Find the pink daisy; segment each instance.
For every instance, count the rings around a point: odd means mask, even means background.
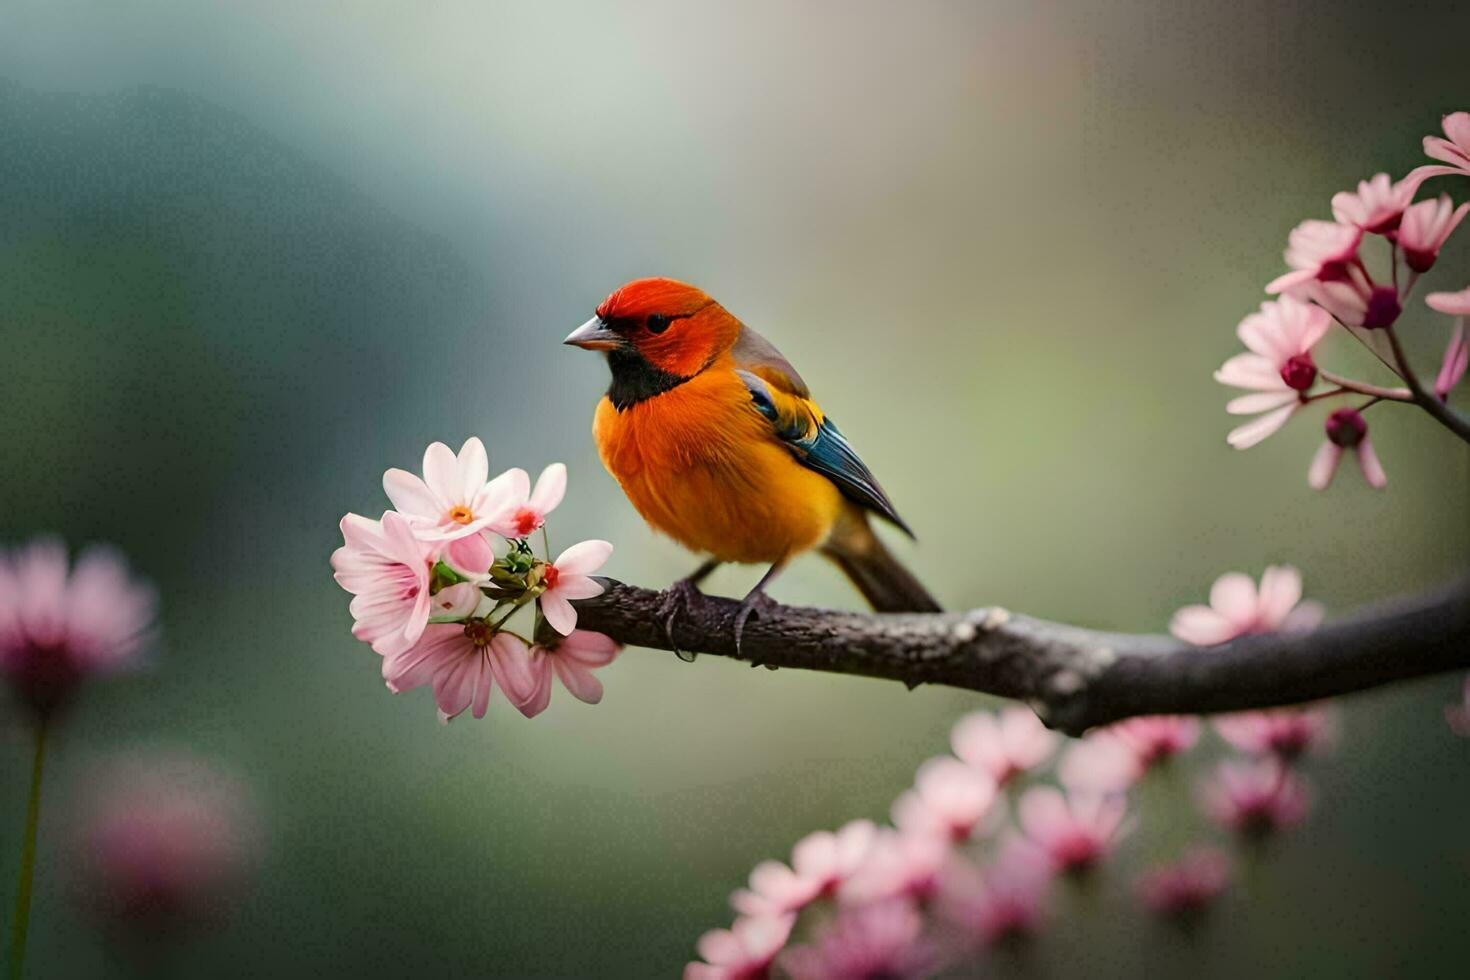
[[[707,931],[697,942],[697,952],[704,962],[687,964],[684,971],[684,980],[765,980],[770,975],[771,965],[788,940],[795,922],[795,915],[763,918],[740,918],[729,928]]]
[[[1251,447],[1281,428],[1301,406],[1303,394],[1316,383],[1317,369],[1310,353],[1332,325],[1327,311],[1285,295],[1280,300],[1263,303],[1260,311],[1243,319],[1236,332],[1251,352],[1233,356],[1213,375],[1218,383],[1255,392],[1235,398],[1227,406],[1227,412],[1238,415],[1265,414],[1231,432],[1227,441],[1238,450]]]
[[[894,803],[892,811],[893,824],[903,833],[930,834],[957,841],[968,840],[979,823],[990,811],[996,795],[996,785],[993,779],[960,761],[950,757],[938,757],[925,761],[918,770],[913,788],[904,792]]]
[[[1432,268],[1445,242],[1470,210],[1470,202],[1455,209],[1448,195],[1441,195],[1438,199],[1421,201],[1411,206],[1404,213],[1397,237],[1398,246],[1403,250],[1406,263],[1415,272],[1424,273]]]
[[[549,706],[553,674],[572,696],[588,704],[598,704],[603,696],[603,685],[592,671],[610,664],[622,647],[606,635],[592,631],[574,630],[567,636],[557,636],[551,643],[533,645],[530,651],[530,671],[534,682],[531,696],[521,709],[527,717],[533,717]]]
[[[563,635],[569,635],[576,626],[577,614],[570,600],[590,598],[602,594],[604,587],[589,576],[604,564],[613,551],[613,546],[605,540],[589,540],[574,545],[562,552],[555,561],[544,568],[546,590],[538,597],[541,613],[552,628]]]
[[[1213,777],[1203,788],[1201,798],[1206,813],[1223,826],[1245,837],[1261,839],[1294,825],[1304,819],[1308,806],[1308,795],[1303,781],[1283,763],[1273,760],[1244,761],[1228,760],[1220,764]]]
[[[931,976],[938,963],[936,951],[924,936],[924,919],[913,903],[902,899],[892,899],[844,910],[826,926],[812,943],[791,948],[780,958],[780,965],[795,980],[915,980]]]
[[[790,867],[775,860],[760,862],[751,873],[748,888],[736,892],[731,898],[733,908],[743,916],[759,918],[783,916],[797,912],[813,901],[834,895],[867,858],[878,834],[878,828],[868,820],[857,820],[849,823],[835,833],[824,831],[814,832],[797,843],[793,849]]]
[[[404,516],[390,510],[377,522],[352,513],[345,516],[339,524],[345,543],[330,556],[335,580],[354,597],[349,607],[354,620],[353,635],[367,643],[380,655],[391,656],[407,650],[420,638],[431,615],[430,576],[434,548],[417,539]]]
[[[1330,742],[1335,733],[1333,715],[1328,706],[1309,708],[1284,708],[1242,712],[1218,716],[1212,723],[1215,730],[1223,739],[1239,751],[1255,755],[1272,755],[1289,760]]]
[[[1230,882],[1230,862],[1224,854],[1214,848],[1202,847],[1186,854],[1175,863],[1158,866],[1144,873],[1138,880],[1137,888],[1141,901],[1148,910],[1161,917],[1172,919],[1190,919],[1204,911],[1224,893]]]
[[[1387,485],[1387,477],[1369,437],[1367,423],[1356,409],[1338,408],[1328,416],[1325,422],[1326,439],[1314,456],[1309,468],[1308,483],[1312,489],[1324,490],[1331,484],[1345,451],[1353,451],[1364,479],[1372,488],[1380,489]]]
[[[123,556],[109,547],[94,546],[84,551],[69,570],[66,548],[58,538],[45,537],[7,553],[0,549],[0,669],[24,702],[43,713],[61,705],[84,677],[137,665],[153,636],[157,598],[152,587],[130,576]]]
[[[859,904],[898,897],[927,900],[936,894],[954,858],[951,842],[933,834],[906,833],[885,828],[878,831],[863,859],[838,888],[839,902],[846,905]]]
[[[530,488],[529,477],[524,470],[514,469],[505,474],[510,489],[501,517],[490,524],[490,530],[507,538],[525,539],[544,525],[546,517],[563,500],[567,483],[567,471],[565,465],[558,462],[548,466],[538,478],[534,490]]]
[[[1369,180],[1359,182],[1357,192],[1340,192],[1331,199],[1333,214],[1339,224],[1353,226],[1366,232],[1377,234],[1392,233],[1399,225],[1401,216],[1412,201],[1417,185],[1404,181],[1395,184],[1387,173],[1379,173]]]
[[[1443,138],[1434,136],[1425,137],[1423,141],[1424,152],[1433,159],[1441,161],[1447,165],[1427,165],[1417,168],[1408,175],[1405,182],[1413,182],[1416,187],[1428,178],[1443,175],[1470,175],[1470,113],[1459,111],[1442,117]]]
[[[951,733],[951,745],[956,755],[967,764],[989,775],[998,786],[1004,786],[1020,775],[1045,763],[1055,751],[1060,736],[1046,728],[1033,711],[1020,707],[1005,707],[998,712],[978,711],[966,715],[957,722]]]
[[[493,687],[498,684],[509,701],[524,713],[525,706],[535,690],[528,649],[524,641],[510,633],[494,631],[484,620],[472,620],[464,624],[429,624],[417,643],[404,652],[384,659],[383,676],[390,690],[396,693],[431,684],[441,719],[446,722],[470,708],[474,718],[484,718]]]
[[[435,442],[426,449],[423,459],[423,478],[396,467],[385,472],[382,486],[396,508],[425,540],[446,541],[473,535],[505,516],[506,509],[516,502],[519,481],[525,479],[524,471],[512,470],[488,482],[488,456],[480,439],[471,436],[456,455],[443,443]]]
[[[1039,851],[1012,836],[982,872],[953,877],[941,898],[943,917],[964,931],[974,933],[987,948],[1022,941],[1036,935],[1044,925],[1051,872],[1050,864]]]
[[[1186,607],[1176,612],[1170,623],[1170,631],[1181,640],[1199,646],[1211,646],[1227,642],[1240,636],[1286,630],[1306,630],[1315,628],[1324,616],[1323,608],[1315,602],[1301,602],[1302,586],[1300,573],[1292,566],[1268,566],[1262,577],[1259,590],[1249,576],[1236,572],[1228,573],[1218,578],[1211,589],[1209,606],[1195,605]]]
[[[1045,855],[1057,872],[1074,874],[1086,872],[1096,866],[1129,830],[1125,824],[1126,800],[1117,794],[1076,793],[1066,794],[1052,786],[1038,786],[1030,789],[1022,796],[1018,809],[1019,824],[1027,839]]]
[[[1357,263],[1358,251],[1363,231],[1354,225],[1307,219],[1290,232],[1285,260],[1293,271],[1279,277],[1266,286],[1267,293],[1280,293],[1313,281],[1333,281],[1346,278]]]

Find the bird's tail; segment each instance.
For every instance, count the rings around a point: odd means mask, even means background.
[[[895,558],[870,527],[866,515],[854,506],[845,511],[821,552],[836,564],[863,595],[876,612],[939,612],[942,608],[912,573]]]

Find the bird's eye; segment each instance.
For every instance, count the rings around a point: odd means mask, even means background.
[[[667,315],[659,314],[651,314],[647,320],[647,328],[650,333],[655,334],[661,334],[670,326],[671,320]]]

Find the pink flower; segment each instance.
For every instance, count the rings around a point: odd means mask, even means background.
[[[1333,214],[1339,224],[1353,226],[1363,231],[1378,234],[1392,233],[1399,226],[1400,218],[1413,199],[1417,186],[1405,180],[1395,184],[1387,173],[1379,173],[1369,180],[1360,182],[1356,193],[1340,192],[1332,198]]]
[[[1170,623],[1170,631],[1181,640],[1199,646],[1211,646],[1227,642],[1240,636],[1286,630],[1308,630],[1316,627],[1324,616],[1321,606],[1314,602],[1301,602],[1302,587],[1300,573],[1292,566],[1268,566],[1262,577],[1259,592],[1249,576],[1235,572],[1221,576],[1212,586],[1209,606],[1195,605],[1177,611]]]
[[[590,598],[601,594],[605,589],[589,575],[604,564],[613,551],[613,547],[609,542],[601,540],[588,540],[574,545],[562,552],[555,562],[544,569],[546,590],[539,597],[540,609],[548,624],[559,633],[566,636],[574,630],[577,620],[577,613],[569,600]]]
[[[1448,166],[1424,165],[1411,172],[1404,181],[1413,183],[1416,189],[1425,179],[1442,175],[1470,175],[1470,113],[1461,111],[1444,116],[1442,122],[1445,138],[1430,136],[1423,140],[1424,153],[1433,159],[1443,161]]]
[[[967,764],[990,775],[998,786],[1006,785],[1019,775],[1035,768],[1047,761],[1055,750],[1060,736],[1046,728],[1031,710],[1020,707],[1005,707],[998,712],[978,711],[966,715],[958,721],[951,732],[951,745],[956,755]]]
[[[734,909],[743,916],[760,918],[785,915],[797,912],[815,900],[833,895],[866,860],[876,840],[878,830],[871,821],[858,820],[849,823],[836,833],[821,831],[810,834],[794,845],[791,867],[772,860],[762,862],[751,872],[748,889],[737,891],[730,900]]]
[[[1467,674],[1464,683],[1461,703],[1448,705],[1444,709],[1447,723],[1454,733],[1463,738],[1470,738],[1470,674]]]
[[[1158,866],[1144,873],[1138,880],[1137,889],[1141,900],[1148,910],[1164,918],[1187,919],[1198,915],[1223,894],[1230,882],[1230,863],[1226,856],[1214,848],[1202,847],[1187,854],[1173,864]]]
[[[1202,800],[1206,813],[1223,826],[1245,837],[1257,839],[1264,838],[1298,823],[1306,815],[1308,804],[1307,792],[1303,781],[1282,762],[1271,760],[1246,761],[1226,760],[1219,765],[1212,780],[1203,787]]]
[[[1351,266],[1357,263],[1358,247],[1363,233],[1361,229],[1352,225],[1316,220],[1307,220],[1298,225],[1290,234],[1285,256],[1286,261],[1293,271],[1276,278],[1265,288],[1268,293],[1280,293],[1313,281],[1333,281],[1343,279],[1349,275]]]
[[[525,539],[544,525],[546,516],[563,500],[567,482],[567,471],[565,465],[558,462],[548,466],[538,478],[534,490],[530,489],[529,477],[524,470],[514,469],[505,474],[509,491],[501,516],[491,523],[490,530],[507,538]]]
[[[1131,749],[1137,757],[1141,766],[1146,769],[1175,755],[1188,751],[1197,741],[1200,727],[1198,718],[1174,714],[1131,718],[1108,726],[1107,730]]]
[[[1405,211],[1397,236],[1398,245],[1403,249],[1406,262],[1414,272],[1423,273],[1432,268],[1441,249],[1450,235],[1470,210],[1470,202],[1455,209],[1448,195],[1442,195],[1436,200],[1419,201]]]
[[[151,587],[129,576],[125,559],[111,547],[93,546],[82,553],[69,571],[66,548],[58,538],[44,537],[8,553],[0,549],[0,668],[22,700],[38,712],[47,713],[65,701],[84,677],[136,665],[152,638],[157,599]]]
[[[975,933],[987,947],[1020,941],[1038,934],[1044,922],[1051,872],[1050,864],[1039,851],[1016,838],[1010,838],[983,872],[954,877],[942,897],[942,913],[946,919],[965,931]]]
[[[728,930],[719,929],[706,932],[697,942],[697,952],[705,962],[687,964],[683,975],[685,980],[764,980],[769,976],[772,963],[789,939],[796,917],[788,916],[738,919]]]
[[[904,792],[893,805],[893,824],[903,833],[930,834],[957,841],[968,840],[979,823],[990,811],[996,795],[996,784],[990,777],[951,757],[939,757],[925,761],[918,770],[914,788]]]
[[[1314,456],[1308,472],[1308,485],[1314,489],[1323,490],[1329,486],[1338,468],[1345,450],[1352,450],[1355,454],[1364,480],[1375,489],[1382,489],[1387,483],[1386,475],[1368,436],[1368,425],[1358,411],[1351,408],[1340,408],[1330,414],[1325,421],[1326,439]]]
[[[1222,738],[1239,751],[1256,755],[1272,755],[1288,760],[1296,758],[1315,747],[1319,747],[1330,741],[1334,734],[1333,714],[1327,705],[1309,708],[1292,708],[1257,710],[1223,715],[1213,719],[1213,727]]]
[[[1114,732],[1110,726],[1090,733],[1082,739],[1072,742],[1064,752],[1057,766],[1057,780],[1068,790],[1075,793],[1105,794],[1126,792],[1144,775],[1145,767],[1137,751]]]
[[[97,786],[80,828],[73,893],[80,904],[105,927],[143,933],[150,939],[220,922],[229,915],[259,859],[260,839],[253,808],[242,785],[190,756],[156,755],[118,761],[95,777]]]
[[[525,479],[524,471],[512,470],[488,482],[488,457],[482,442],[475,436],[465,442],[457,456],[443,443],[435,442],[426,449],[423,460],[423,479],[402,469],[391,469],[384,473],[383,487],[396,509],[404,515],[420,536],[429,541],[448,541],[473,535],[502,518],[508,506],[514,504],[518,478]]]
[[[380,655],[390,656],[403,652],[419,640],[431,616],[430,575],[433,548],[417,539],[402,514],[387,511],[378,522],[350,513],[339,524],[345,543],[330,556],[336,582],[354,596],[349,608],[354,620],[353,635],[367,643]]]
[[[1018,812],[1019,824],[1029,841],[1049,859],[1054,870],[1064,873],[1083,873],[1095,867],[1127,832],[1125,824],[1126,799],[1114,794],[1076,793],[1066,794],[1052,786],[1037,786],[1028,790],[1020,800]]]
[[[1462,317],[1456,324],[1445,352],[1440,370],[1435,381],[1434,390],[1437,396],[1443,401],[1447,400],[1450,392],[1464,376],[1470,363],[1470,342],[1467,342],[1465,323]]]
[[[1332,326],[1328,312],[1287,295],[1278,300],[1263,303],[1259,312],[1243,319],[1236,332],[1251,352],[1233,356],[1214,375],[1216,382],[1255,392],[1235,398],[1226,407],[1231,415],[1266,413],[1229,433],[1228,442],[1237,449],[1249,448],[1278,430],[1302,406],[1302,395],[1314,385],[1318,373],[1310,352]]]
[[[470,708],[474,718],[484,718],[493,687],[498,684],[512,704],[522,711],[536,689],[525,642],[510,633],[493,631],[484,620],[472,620],[464,624],[429,624],[417,643],[407,650],[384,660],[383,675],[389,689],[395,694],[431,683],[441,719],[446,722]]]
[[[530,652],[530,670],[534,683],[531,696],[521,709],[527,717],[533,717],[549,706],[553,674],[558,678],[569,694],[588,704],[600,703],[604,687],[592,671],[610,664],[622,647],[605,634],[575,629],[568,636],[559,636],[550,643],[533,645]]]
[[[845,905],[860,904],[896,897],[926,900],[935,894],[951,864],[954,854],[950,841],[932,834],[905,833],[885,828],[877,832],[863,859],[838,888],[838,900]]]
[[[794,980],[913,980],[931,976],[938,963],[935,948],[924,938],[924,919],[911,901],[891,899],[856,908],[843,910],[811,944],[791,948],[781,957],[780,964]]]

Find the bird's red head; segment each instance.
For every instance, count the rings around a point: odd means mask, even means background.
[[[616,375],[620,362],[635,357],[658,371],[680,379],[692,378],[737,342],[741,327],[739,321],[699,288],[669,278],[646,278],[628,282],[611,293],[595,310],[595,316],[566,339],[565,343],[590,349],[608,351]]]

